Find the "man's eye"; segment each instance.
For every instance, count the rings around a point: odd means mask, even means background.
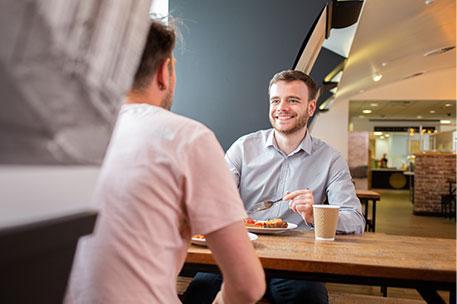
[[[289,102],[292,103],[299,103],[300,101],[296,99],[290,99]]]
[[[271,100],[270,102],[271,104],[275,104],[279,103],[279,100]]]

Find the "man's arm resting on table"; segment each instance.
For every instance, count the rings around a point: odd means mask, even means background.
[[[337,226],[337,232],[348,233],[363,234],[365,223],[360,202],[356,195],[355,188],[346,162],[340,155],[332,164],[332,173],[329,179],[329,182],[327,186],[327,195],[329,204],[334,204],[340,206],[339,218]]]
[[[224,282],[221,290],[215,300],[223,299],[223,303],[227,304],[232,303],[255,303],[262,297],[265,291],[265,275],[261,264],[256,254],[252,244],[247,235],[246,229],[241,221],[239,221],[206,235],[206,238],[215,260],[221,270]]]

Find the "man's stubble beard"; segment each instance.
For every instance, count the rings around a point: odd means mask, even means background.
[[[282,130],[276,127],[274,123],[274,120],[271,116],[270,118],[270,122],[273,128],[278,132],[279,132],[283,134],[292,134],[303,129],[305,126],[306,128],[309,118],[309,116],[306,112],[305,114],[301,116],[298,120],[296,125],[292,128],[287,130]]]

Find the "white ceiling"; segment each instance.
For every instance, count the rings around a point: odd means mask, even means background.
[[[437,120],[455,120],[456,116],[456,105],[455,101],[435,100],[417,102],[409,100],[397,100],[393,101],[379,100],[358,100],[356,101],[351,101],[349,109],[350,119],[356,117],[363,118],[361,117],[370,118],[383,119],[387,118],[392,119],[407,119],[428,120],[432,119]],[[372,113],[367,114],[362,111],[371,109]]]
[[[396,1],[374,0],[365,0],[345,69],[336,94],[336,100],[349,99],[349,100],[360,99],[360,94],[368,92],[394,84],[404,83],[405,85],[398,91],[403,91],[402,100],[409,97],[405,92],[414,90],[408,84],[410,79],[405,80],[408,76],[418,73],[425,73],[414,78],[426,82],[428,77],[456,67],[456,53],[455,49],[444,54],[431,56],[424,56],[424,54],[432,50],[444,47],[455,46],[456,42],[456,4],[454,0],[436,0],[428,4],[423,0],[400,0]],[[447,99],[455,100],[455,72],[453,81],[447,86],[448,90]],[[373,81],[372,76],[376,71],[382,74],[382,79],[377,82]],[[375,96],[371,95],[371,99],[386,99],[382,96]],[[440,95],[439,99],[443,99],[443,93],[441,89]],[[424,99],[435,99],[432,95]],[[399,99],[392,95],[390,99]]]

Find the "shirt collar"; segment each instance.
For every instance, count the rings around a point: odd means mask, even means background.
[[[265,147],[266,148],[272,146],[276,148],[277,148],[276,145],[274,138],[274,130],[272,127],[267,134],[266,140],[264,145]]]
[[[305,135],[305,137],[300,144],[299,143],[298,149],[301,149],[308,154],[311,154],[312,150],[312,137],[308,129]]]
[[[299,151],[302,150],[308,154],[311,154],[312,150],[312,137],[308,129],[306,133],[305,137],[298,146],[296,150],[290,154],[294,154]],[[268,132],[265,143],[265,148],[269,147],[273,147],[278,150],[279,150],[275,141],[274,136],[274,130],[273,128]]]

